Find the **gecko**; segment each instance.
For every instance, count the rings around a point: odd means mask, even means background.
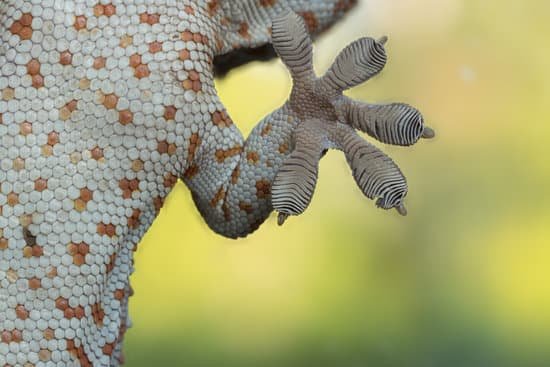
[[[118,366],[124,362],[122,351],[124,336],[130,325],[128,301],[133,292],[129,282],[136,246],[157,215],[168,193],[180,178],[188,186],[199,212],[213,231],[229,238],[243,237],[255,231],[275,209],[279,224],[306,211],[316,186],[319,161],[329,149],[342,149],[362,192],[384,210],[394,208],[405,215],[406,180],[395,162],[357,133],[361,131],[384,143],[407,146],[434,135],[418,110],[404,103],[370,104],[343,96],[343,92],[377,75],[386,64],[385,39],[362,38],[345,47],[325,74],[317,78],[312,67],[312,37],[326,31],[357,4],[352,0],[2,0],[0,10],[0,366]],[[268,59],[278,55],[292,76],[293,88],[286,103],[259,122],[245,141],[217,94],[213,78],[252,60]]]

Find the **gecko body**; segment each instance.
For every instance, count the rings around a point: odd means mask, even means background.
[[[314,190],[318,160],[327,148],[343,149],[362,190],[382,207],[403,209],[406,181],[391,160],[354,133],[357,128],[389,144],[410,145],[432,134],[416,110],[404,104],[369,105],[342,97],[341,92],[380,72],[386,60],[383,42],[365,38],[344,51],[326,75],[317,79],[311,67],[311,42],[307,33],[316,34],[328,28],[355,4],[355,0],[75,0],[4,0],[0,8],[0,366],[116,366],[122,363],[122,341],[130,322],[128,317],[129,279],[135,247],[157,215],[167,194],[179,178],[186,183],[200,212],[213,231],[231,238],[243,237],[258,228],[275,207],[282,221],[305,210]],[[288,102],[261,121],[245,140],[227,113],[214,88],[214,67],[222,71],[269,53],[271,41],[293,76],[294,86]]]

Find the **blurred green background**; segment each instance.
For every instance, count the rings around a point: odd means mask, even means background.
[[[435,141],[423,142],[412,148],[384,147],[409,178],[408,218],[378,209],[358,191],[342,154],[332,150],[321,163],[319,184],[312,204],[305,214],[278,228],[274,215],[252,236],[235,242],[212,234],[194,207],[188,191],[180,182],[171,194],[157,221],[143,240],[136,257],[136,271],[131,280],[135,290],[130,305],[134,326],[127,334],[125,352],[128,366],[329,366],[333,367],[380,366],[511,367],[550,366],[550,172],[548,162],[550,154],[550,46],[550,1],[444,0],[365,0],[357,10],[316,44],[316,67],[321,73],[344,45],[363,35],[388,35],[389,64],[381,76],[349,93],[354,98],[376,102],[405,101],[419,108],[439,135]],[[217,83],[223,101],[245,136],[262,117],[284,102],[291,86],[287,73],[279,61],[243,67]]]

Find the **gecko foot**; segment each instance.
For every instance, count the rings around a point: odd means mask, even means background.
[[[302,20],[296,14],[289,12],[273,20],[273,45],[292,76],[294,84],[291,95],[287,103],[297,123],[291,144],[294,148],[278,171],[273,183],[272,194],[272,206],[279,214],[278,221],[281,226],[289,216],[302,214],[310,204],[317,180],[319,162],[327,149],[338,149],[344,152],[357,184],[367,197],[376,200],[376,205],[384,209],[394,208],[403,216],[408,213],[403,202],[408,190],[406,180],[396,163],[379,149],[362,138],[357,131],[364,132],[382,143],[404,146],[413,145],[422,138],[429,139],[435,136],[434,130],[425,126],[423,117],[415,108],[403,103],[396,103],[375,105],[353,100],[343,95],[344,91],[363,83],[379,73],[386,64],[387,58],[384,47],[388,37],[378,39],[362,38],[348,45],[338,56],[324,76],[319,78],[314,73],[312,63],[312,44]]]

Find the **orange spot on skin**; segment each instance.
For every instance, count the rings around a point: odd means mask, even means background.
[[[158,213],[162,207],[164,203],[164,199],[161,197],[157,197],[153,199],[153,203],[156,211],[158,215]]]
[[[141,215],[141,211],[138,209],[134,209],[131,216],[128,219],[128,227],[132,229],[134,229],[138,227],[140,222],[139,219]]]
[[[74,308],[74,313],[76,318],[78,319],[82,319],[85,315],[85,314],[84,310],[82,306],[78,306]]]
[[[287,153],[289,149],[288,144],[284,143],[279,146],[279,151],[282,155],[283,154]]]
[[[261,136],[264,137],[267,135],[268,135],[272,128],[272,125],[269,123],[267,123],[263,128],[261,132]]]
[[[74,340],[68,339],[66,342],[66,348],[69,353],[75,358],[79,361],[81,367],[90,367],[93,365],[92,364],[87,355],[82,345],[76,348],[76,344]]]
[[[231,181],[233,185],[236,185],[240,176],[240,167],[238,164],[233,171],[231,175]]]
[[[167,141],[160,141],[157,146],[157,150],[160,154],[164,154],[168,152],[168,145]]]
[[[130,35],[126,35],[122,37],[120,43],[120,47],[125,48],[131,45],[133,41],[133,37],[129,36]]]
[[[129,110],[123,110],[119,112],[119,121],[122,125],[126,125],[131,123],[133,120],[133,113]]]
[[[32,245],[34,246],[26,246],[23,251],[24,255],[24,257],[28,258],[33,257],[39,257],[43,255],[43,249],[41,246],[37,245]]]
[[[222,38],[218,36],[217,35],[215,39],[217,51],[219,51],[223,50],[224,44],[224,42]]]
[[[44,339],[50,341],[48,340],[53,340],[55,336],[55,333],[53,329],[49,328],[48,328],[43,331],[43,335]]]
[[[227,201],[224,201],[222,204],[222,209],[224,216],[224,218],[226,222],[230,221],[231,215],[230,217],[230,212]]]
[[[9,344],[12,340],[12,333],[9,331],[2,331],[0,334],[0,341],[6,344]]]
[[[236,155],[240,154],[242,151],[242,147],[240,146],[235,146],[235,147],[225,150],[220,149],[215,152],[215,156],[218,162],[219,163],[221,163],[225,160]]]
[[[78,244],[78,252],[83,255],[85,256],[86,255],[89,253],[89,245],[83,242],[82,242]]]
[[[141,55],[137,54],[134,54],[130,56],[129,62],[130,66],[134,68],[138,67],[141,63]]]
[[[97,233],[101,235],[106,235],[109,237],[114,237],[114,236],[116,233],[116,228],[113,224],[99,223],[97,226]]]
[[[202,43],[203,41],[203,37],[202,35],[198,33],[194,33],[193,36],[193,41],[196,43]]]
[[[20,343],[23,339],[21,330],[15,329],[12,332],[12,341],[16,343]]]
[[[188,73],[189,79],[192,81],[196,81],[200,79],[200,75],[197,71],[193,70],[190,70]]]
[[[105,96],[103,104],[107,109],[114,109],[118,103],[119,97],[114,94],[109,94]]]
[[[114,348],[114,343],[108,343],[110,344],[105,344],[102,349],[103,354],[110,356],[112,355]]]
[[[79,254],[75,254],[73,257],[73,264],[77,266],[80,266],[84,264],[85,263],[85,259],[83,255]]]
[[[31,13],[24,13],[19,20],[20,24],[24,26],[31,26],[33,18]]]
[[[184,9],[185,13],[190,15],[194,15],[195,13],[194,9],[189,5],[186,5]]]
[[[139,191],[139,181],[136,179],[129,180],[127,179],[122,179],[119,183],[119,187],[123,192],[123,198],[128,199],[132,198],[132,193],[136,191]]]
[[[158,14],[149,14],[147,22],[149,25],[153,25],[159,23],[160,21],[160,15]]]
[[[74,112],[77,108],[78,101],[74,99],[70,101],[64,106],[71,112]]]
[[[51,268],[47,274],[47,277],[51,279],[53,279],[56,275],[57,277],[57,268],[53,267],[51,267]]]
[[[256,182],[256,195],[258,199],[264,199],[268,198],[271,194],[271,184],[269,181],[265,180],[260,180]]]
[[[179,56],[180,60],[184,61],[189,59],[190,57],[190,52],[186,49],[184,49],[179,52]]]
[[[335,14],[342,12],[346,12],[350,10],[357,4],[357,0],[339,0],[335,5],[333,10]]]
[[[89,79],[84,78],[79,81],[79,87],[81,90],[85,90],[89,88],[91,83]]]
[[[186,42],[191,41],[193,38],[193,33],[189,31],[183,31],[181,35],[181,39]]]
[[[39,278],[34,277],[30,279],[29,278],[28,284],[30,289],[35,290],[36,290],[41,287],[41,282]]]
[[[93,199],[93,192],[87,188],[83,188],[81,189],[80,190],[80,199],[87,203]]]
[[[257,164],[259,161],[259,154],[256,152],[252,151],[247,153],[247,161],[252,164]]]
[[[42,349],[38,352],[38,356],[40,361],[45,362],[49,361],[51,357],[51,351],[47,349]]]
[[[18,305],[17,307],[16,305],[15,311],[17,318],[22,319],[20,320],[25,320],[28,318],[29,314],[28,310],[22,305]]]
[[[43,75],[38,74],[32,76],[32,84],[34,88],[40,88],[44,86],[44,80],[42,76]]]
[[[215,15],[219,7],[219,0],[210,0],[207,5],[209,15],[212,17]]]
[[[96,147],[91,150],[91,154],[93,159],[98,160],[102,159],[104,157],[103,153],[103,149],[98,147]]]
[[[252,205],[244,202],[240,202],[239,205],[240,210],[244,211],[248,214],[251,214],[253,212],[253,208]]]
[[[298,13],[304,20],[308,29],[309,32],[311,33],[317,30],[317,28],[319,24],[317,19],[314,13],[309,11],[305,11],[307,12],[302,12]]]
[[[69,243],[71,244],[67,245],[67,252],[72,256],[73,256],[78,253],[78,245],[73,243]]]
[[[106,63],[106,58],[104,57],[98,57],[94,59],[93,66],[94,69],[98,70],[105,67]]]
[[[39,74],[40,70],[40,66],[41,68],[39,61],[36,59],[31,59],[27,64],[27,71],[29,75],[33,76]]]
[[[269,7],[273,6],[276,2],[276,0],[260,0],[260,5],[263,7]]]
[[[222,128],[232,126],[233,122],[230,117],[229,117],[225,111],[217,111],[212,114],[212,120],[215,125]]]
[[[194,161],[196,151],[200,145],[202,141],[197,133],[193,133],[190,138],[189,140],[188,155],[188,161],[190,162]]]
[[[98,17],[104,14],[104,5],[100,4],[98,4],[94,6],[93,11],[95,16]]]
[[[42,155],[48,157],[53,155],[53,150],[52,146],[45,144],[47,145],[42,146]]]
[[[12,192],[7,195],[7,201],[8,205],[13,207],[14,206],[18,204],[19,202],[18,200],[19,198],[17,193]]]
[[[110,256],[109,261],[106,266],[106,270],[108,274],[109,273],[114,269],[116,258],[116,252]]]
[[[35,181],[34,182],[34,189],[39,192],[41,192],[47,189],[48,187],[48,180],[42,179],[44,178],[40,178]]]
[[[216,207],[221,200],[225,199],[226,193],[225,189],[222,187],[220,187],[220,188],[210,202],[210,204],[212,207]]]
[[[160,22],[160,14],[154,14],[144,13],[139,14],[140,20],[141,23],[145,23],[151,25],[152,25],[156,24]]]
[[[103,325],[103,320],[105,315],[103,310],[100,304],[98,303],[96,303],[92,305],[92,313],[94,320],[97,325]]]
[[[13,169],[16,171],[21,171],[25,166],[25,160],[19,157],[18,157],[14,159],[13,164]]]
[[[11,331],[3,331],[0,335],[0,341],[2,341],[4,343],[8,344],[11,342],[18,342],[21,340],[17,341],[16,338],[15,339],[14,334],[15,330]]]
[[[149,46],[149,52],[154,54],[155,53],[162,51],[162,43],[157,41],[150,43]]]
[[[144,169],[144,164],[142,160],[138,159],[132,162],[132,170],[137,173],[138,172]]]
[[[72,55],[69,51],[65,51],[60,54],[60,64],[63,65],[70,65],[72,62]]]
[[[199,170],[199,167],[196,165],[192,165],[188,167],[184,173],[183,177],[186,179],[191,179],[198,174]]]
[[[202,86],[201,82],[197,80],[192,83],[192,87],[193,91],[197,93],[201,91],[202,87]]]
[[[164,177],[164,181],[163,183],[165,188],[172,188],[177,182],[178,177],[174,175],[171,173],[166,173]]]
[[[134,74],[136,78],[140,79],[146,77],[150,75],[150,72],[148,66],[143,64],[139,64],[135,69],[135,73]]]
[[[4,250],[8,248],[8,242],[7,238],[1,237],[0,238],[0,250]]]
[[[166,141],[160,141],[159,143],[158,141],[157,149],[160,154],[167,154],[172,155],[176,153],[177,148],[175,144],[170,144]]]
[[[19,35],[23,26],[19,21],[15,21],[10,28],[10,32],[15,35]]]
[[[189,90],[193,89],[193,82],[191,80],[187,79],[182,82],[182,86],[185,90]]]
[[[15,329],[10,332],[11,331],[3,331],[0,335],[0,339],[2,342],[7,344],[11,342],[18,343],[22,342],[22,332],[19,330]]]
[[[165,120],[174,120],[176,115],[176,113],[177,111],[175,106],[165,106],[165,110],[164,115]]]
[[[240,24],[238,32],[241,36],[242,37],[248,39],[250,38],[249,29],[249,24],[245,22],[244,22]]]
[[[82,15],[78,15],[80,16],[76,16],[75,19],[74,28],[78,31],[79,31],[86,28],[87,24],[87,18]]]
[[[57,132],[50,132],[47,139],[48,145],[53,146],[59,143],[59,137]]]
[[[104,15],[108,17],[113,15],[116,14],[116,7],[112,4],[108,4],[104,6]]]
[[[20,38],[23,40],[30,40],[32,37],[32,32],[33,34],[32,28],[28,26],[24,26],[19,33]]]

